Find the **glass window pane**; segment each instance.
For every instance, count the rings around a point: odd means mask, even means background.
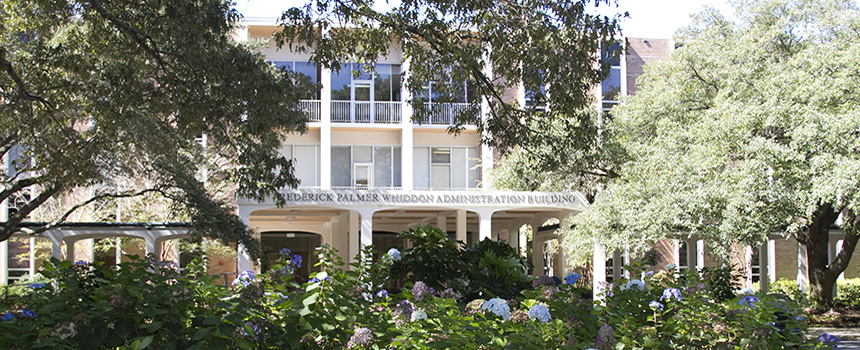
[[[452,188],[467,188],[467,176],[468,172],[466,156],[466,148],[453,148],[451,153],[452,163],[452,175],[451,184]]]
[[[355,101],[370,101],[370,84],[364,83],[355,83]]]
[[[450,188],[450,165],[433,165],[431,169],[431,188]]]
[[[401,101],[401,76],[400,65],[391,65],[391,85],[392,101]]]
[[[378,146],[374,148],[374,162],[373,166],[374,170],[374,187],[392,187],[392,150],[390,146]]]
[[[447,147],[434,147],[432,150],[432,163],[450,163],[451,157],[451,148]]]
[[[332,186],[351,186],[351,170],[352,172],[351,163],[351,150],[349,146],[332,146],[331,155],[331,168]]]
[[[468,175],[469,173],[468,186],[470,188],[474,188],[478,187],[480,176],[480,169],[478,166],[480,160],[478,156],[477,148],[471,147],[467,149],[468,167],[469,168]]]
[[[366,165],[357,164],[355,167],[355,187],[369,187],[371,184],[370,177],[371,167],[370,165]]]
[[[621,43],[617,42],[608,46],[608,47],[604,46],[601,51],[601,55],[604,62],[610,63],[612,67],[620,67]]]
[[[372,150],[371,146],[353,146],[353,163],[368,163],[372,162]]]
[[[610,74],[608,78],[602,83],[602,90],[603,100],[613,101],[617,100],[620,94],[621,90],[621,74],[620,69],[614,68],[610,70]]]
[[[398,187],[402,187],[402,177],[401,173],[402,169],[401,160],[401,149],[398,145],[393,148],[393,186]]]
[[[339,72],[332,72],[331,77],[331,99],[336,100],[347,101],[351,100],[350,88],[352,75],[349,65],[344,65]]]
[[[391,95],[391,65],[387,64],[379,64],[375,67],[374,82],[374,97],[375,101],[391,101],[392,96]]]
[[[414,154],[413,159],[413,181],[415,189],[425,189],[430,187],[430,178],[429,167],[430,163],[429,154],[429,147],[416,147],[412,150]]]
[[[317,81],[318,74],[316,66],[314,63],[304,62],[295,62],[295,71],[309,77],[312,83],[316,83]]]
[[[294,148],[294,153],[295,165],[294,163],[295,174],[301,181],[301,186],[319,186],[318,165],[318,158],[317,152],[318,146],[314,145],[296,145]]]
[[[292,72],[293,68],[294,62],[290,61],[274,61],[275,66]]]

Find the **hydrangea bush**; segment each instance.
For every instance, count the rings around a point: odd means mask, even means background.
[[[792,300],[763,294],[745,295],[717,303],[696,274],[681,274],[673,269],[647,273],[631,268],[630,275],[641,279],[616,281],[604,290],[606,299],[596,302],[582,297],[591,293],[580,281],[581,276],[572,272],[562,280],[545,277],[532,280],[512,298],[488,294],[486,298],[471,298],[450,288],[438,290],[425,281],[407,279],[403,288],[388,291],[392,266],[414,258],[414,252],[390,250],[377,261],[364,260],[347,268],[333,249],[325,246],[320,249],[317,270],[306,283],[297,283],[293,274],[302,262],[287,250],[270,270],[259,274],[242,272],[230,286],[220,286],[196,262],[181,274],[170,264],[158,264],[150,260],[136,260],[117,267],[54,261],[44,265],[40,279],[21,284],[0,305],[0,349],[50,348],[55,349],[418,349],[646,349],[694,348],[699,349],[766,349],[798,346],[829,349],[839,341],[831,336],[804,335],[807,329]],[[374,256],[368,249],[361,256]]]

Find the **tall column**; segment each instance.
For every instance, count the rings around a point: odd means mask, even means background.
[[[478,213],[479,219],[479,241],[486,239],[491,239],[492,231],[492,211],[484,211]]]
[[[237,251],[237,272],[240,273],[251,269],[251,263],[250,256],[243,244],[238,244]],[[238,215],[240,219],[246,227],[250,227],[249,220],[252,209],[247,207],[239,206],[238,211]],[[149,247],[149,241],[147,241],[147,247]]]
[[[544,276],[545,260],[545,242],[538,237],[538,230],[542,221],[538,220],[531,223],[532,230],[532,234],[533,264],[533,274],[535,277]]]
[[[93,263],[95,260],[95,239],[91,238],[92,239],[87,239],[86,241],[88,245],[87,257],[88,263]]]
[[[71,239],[65,239],[66,247],[66,260],[74,263],[75,261],[75,249],[76,241]]]
[[[447,226],[447,217],[443,214],[445,213],[440,213],[440,214],[437,218],[436,223],[437,221],[437,227],[441,230],[442,230],[446,235],[448,231]]]
[[[798,287],[804,293],[808,292],[807,257],[806,250],[804,246],[798,243],[797,256],[797,275],[796,279]]]
[[[768,242],[769,241],[765,241],[759,248],[759,275],[760,291],[766,293],[769,291],[769,287],[770,277],[771,274],[769,269],[770,265],[769,264],[771,259],[769,255]]]
[[[413,147],[414,143],[413,134],[413,124],[412,120],[413,112],[412,105],[409,103],[412,99],[412,92],[407,87],[405,83],[411,76],[411,59],[402,57],[401,69],[404,76],[401,85],[401,96],[403,96],[402,111],[401,128],[401,183],[403,190],[409,191],[414,188],[414,181],[413,177],[414,165],[414,154]]]
[[[613,250],[613,262],[612,260],[613,267],[613,281],[616,281],[622,278],[623,270],[623,256],[622,252],[618,250]]]
[[[482,142],[481,149],[481,174],[482,188],[486,190],[492,187],[489,181],[489,174],[494,165],[494,157],[492,148],[488,145]],[[487,51],[482,58],[484,65],[482,72],[491,82],[493,79],[493,70],[492,63],[490,59],[490,52],[493,48],[487,47]],[[481,117],[485,124],[492,112],[489,99],[485,96],[481,101]],[[492,139],[492,136],[486,130],[482,136],[485,139]]]
[[[467,216],[466,210],[458,209],[456,212],[456,240],[461,241],[467,244]]]
[[[775,240],[769,239],[767,242],[767,249],[769,258],[768,262],[769,282],[774,283],[776,280],[776,253]]]
[[[705,264],[704,265],[705,259],[705,249],[704,240],[697,240],[696,243],[696,268],[699,272],[700,271],[704,268]]]
[[[373,228],[373,210],[361,211],[361,228],[360,249],[364,249],[368,246],[373,244],[372,238]]]
[[[360,233],[361,223],[359,219],[359,212],[355,210],[351,210],[349,213],[349,234],[348,232],[349,260],[350,264],[358,262],[357,257],[360,250]]]
[[[331,119],[331,69],[326,68],[322,68],[321,73],[320,82],[322,87],[320,94],[320,116],[321,120],[320,139],[320,183],[321,189],[326,190],[331,189],[331,146],[332,142]]]
[[[844,241],[842,240],[836,240],[835,245],[835,249],[837,255],[842,249]],[[845,275],[844,271],[839,275],[838,280],[843,280],[845,279]]]
[[[592,269],[593,267],[592,276],[593,300],[597,301],[602,299],[602,292],[606,285],[606,257],[605,248],[599,243],[594,245],[593,250]]]
[[[9,259],[8,240],[3,240],[5,241],[0,242],[0,286],[7,285],[9,276],[8,268],[9,264]]]
[[[116,237],[118,238],[115,238],[115,257],[116,265],[119,266],[122,262],[123,253],[122,248],[122,242],[120,237]]]
[[[51,239],[52,243],[52,248],[51,252],[52,254],[52,258],[54,258],[58,260],[62,260],[62,239],[58,237],[53,237],[55,236],[51,235],[48,237]]]
[[[28,256],[29,260],[29,264],[28,273],[30,277],[34,276],[36,271],[35,266],[35,257],[36,253],[35,244],[36,244],[35,237],[30,237],[29,240],[29,254]]]

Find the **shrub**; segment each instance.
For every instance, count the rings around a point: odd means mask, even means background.
[[[835,304],[854,309],[860,309],[860,278],[853,278],[837,281],[837,288],[838,292],[835,300]]]

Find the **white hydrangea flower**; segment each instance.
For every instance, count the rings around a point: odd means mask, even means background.
[[[498,316],[503,318],[505,320],[509,320],[511,315],[510,307],[506,301],[500,298],[496,297],[486,301],[481,307],[482,310],[487,310]]]
[[[535,304],[529,310],[528,314],[531,319],[536,319],[543,323],[547,323],[552,318],[547,307],[543,305],[539,304]]]
[[[399,250],[395,248],[392,248],[388,250],[387,254],[389,258],[393,261],[397,261],[401,260],[401,254]]]
[[[755,293],[755,291],[753,289],[749,288],[743,288],[739,290],[738,294],[743,295],[754,295]]]
[[[418,310],[414,311],[411,315],[411,322],[414,322],[418,320],[426,320],[428,316],[427,317],[427,313],[423,310]]]

